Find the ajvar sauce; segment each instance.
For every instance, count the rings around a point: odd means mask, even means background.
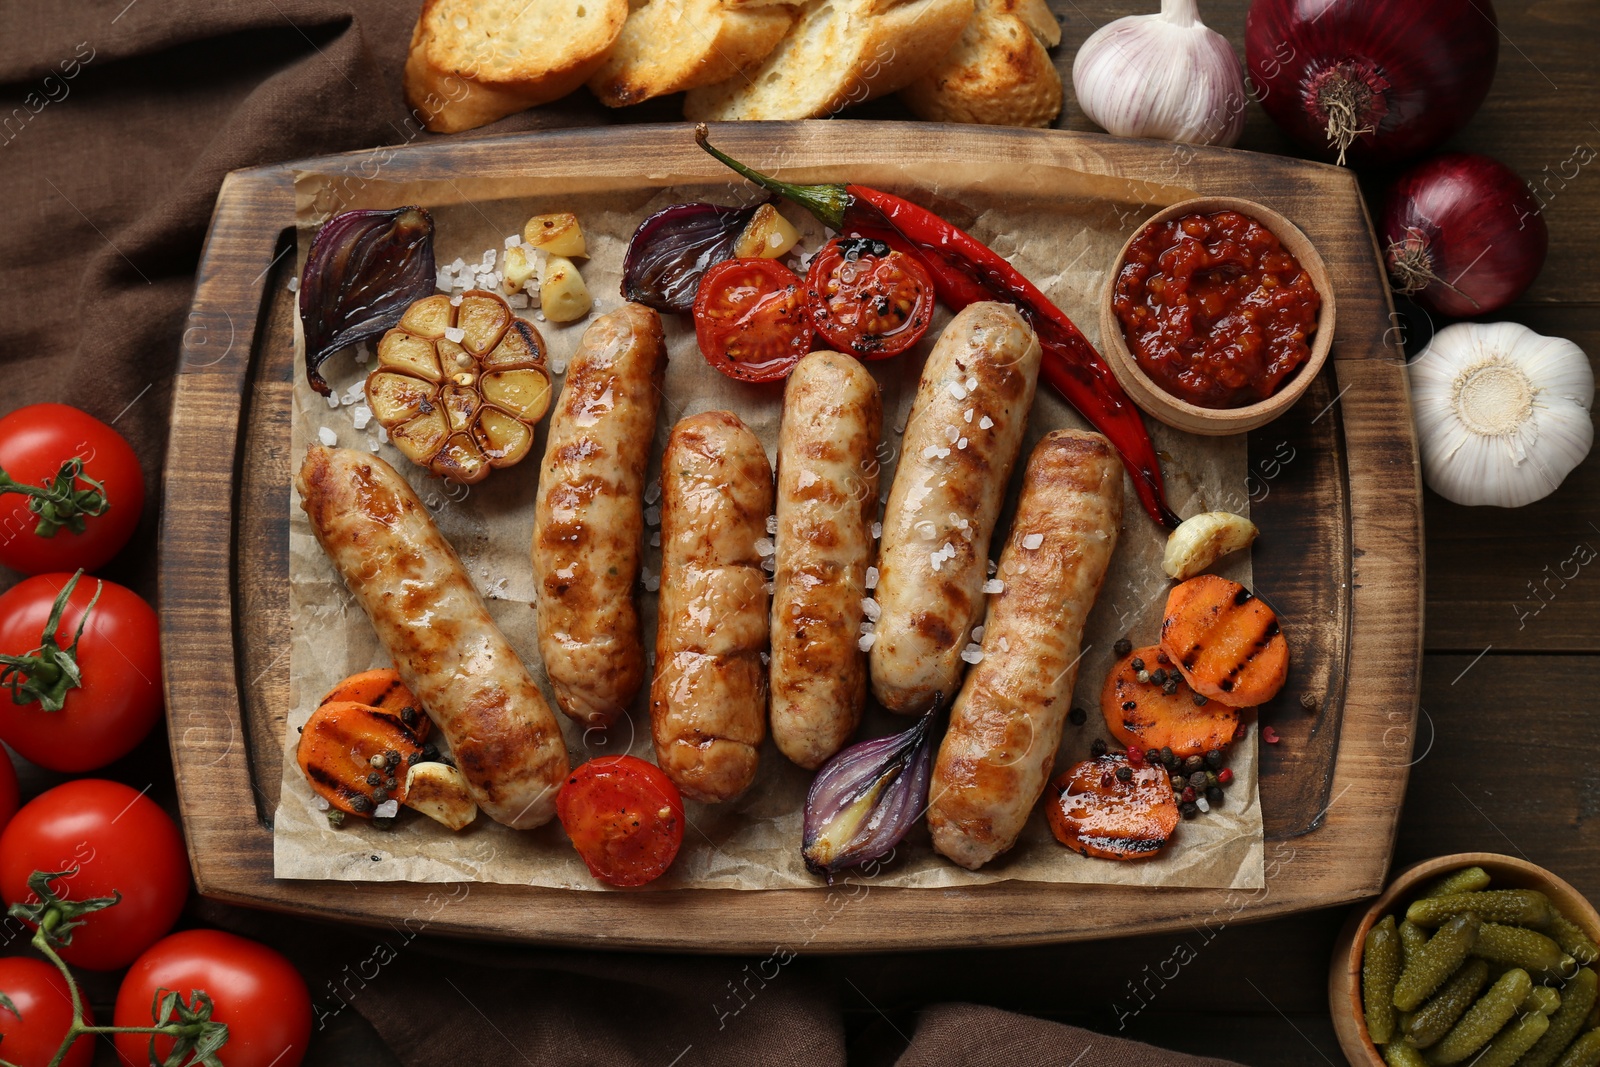
[[[1207,408],[1234,408],[1267,399],[1308,359],[1321,301],[1309,275],[1272,232],[1248,215],[1226,209],[1209,215],[1193,214],[1145,228],[1131,244],[1116,281],[1112,302],[1127,344],[1141,369],[1162,389],[1184,401]]]

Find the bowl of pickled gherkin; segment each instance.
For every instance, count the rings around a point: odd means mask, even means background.
[[[1354,915],[1341,933],[1330,968],[1329,989],[1332,1019],[1345,1055],[1359,1067],[1600,1067],[1600,915],[1570,884],[1526,860],[1492,853],[1462,853],[1425,861],[1401,873],[1365,913]]]

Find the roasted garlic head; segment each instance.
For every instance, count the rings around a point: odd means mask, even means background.
[[[412,461],[455,483],[474,484],[484,479],[492,468],[508,467],[522,460],[532,448],[535,426],[550,408],[551,388],[543,339],[530,324],[515,317],[505,299],[489,291],[471,290],[454,306],[449,295],[439,294],[411,303],[397,326],[386,333],[377,346],[378,365],[365,382],[368,405],[397,448]]]

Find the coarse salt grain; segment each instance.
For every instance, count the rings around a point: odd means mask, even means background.
[[[941,569],[943,562],[943,557],[938,554],[930,554],[930,562],[932,569],[936,572]]]
[[[644,498],[647,505],[654,504],[660,500],[662,491],[660,480],[656,479],[649,483],[645,491]],[[769,527],[769,532],[775,532],[775,524]]]
[[[976,391],[978,384],[978,380],[974,377],[969,376],[965,383],[965,387],[969,393]]]
[[[879,570],[874,566],[868,566],[865,576],[864,585],[867,590],[874,590],[877,586],[879,578]]]
[[[881,538],[882,534],[882,522],[873,522],[871,530],[872,536],[875,540]],[[873,568],[872,570],[874,574],[877,570]]]
[[[1007,637],[1001,636],[998,640],[998,646],[1001,652],[1009,652],[1009,641]]]
[[[464,338],[464,328],[458,327],[446,327],[444,333],[447,340],[458,344],[462,342]]]
[[[365,429],[371,419],[372,415],[370,408],[365,405],[357,405],[352,414],[354,429],[361,430]]]
[[[456,293],[451,298],[450,302],[452,306],[459,307],[462,302],[464,294],[460,293]]]
[[[765,666],[770,665],[770,653],[763,651],[759,653],[761,664]]]
[[[958,401],[966,398],[968,394],[967,389],[959,382],[952,381],[948,386],[948,390],[951,396]]]
[[[397,815],[399,807],[398,801],[391,799],[376,806],[373,811],[374,818],[392,818]]]
[[[775,573],[776,563],[775,556],[769,556],[761,560],[760,565],[761,569],[769,574]]]
[[[960,436],[960,432],[956,426],[952,425],[946,427],[945,434],[946,440],[952,443],[956,442]]]
[[[863,634],[873,632],[875,628],[873,623],[869,621],[864,621],[858,625],[858,633]]]
[[[986,430],[993,427],[995,425],[993,420],[989,416],[985,415],[981,417],[978,425],[980,429]]]
[[[969,408],[963,412],[963,421],[970,424],[972,421],[975,409]]]
[[[1037,533],[1033,533],[1024,536],[1021,542],[1023,548],[1027,550],[1034,550],[1039,548],[1042,544],[1043,538],[1042,534]]]
[[[804,470],[798,475],[797,482],[798,488],[803,489],[815,484],[819,480],[819,476],[813,471],[809,470]]]
[[[929,459],[933,458],[941,451],[937,445],[929,445],[923,449],[921,454],[923,459]]]
[[[991,578],[984,583],[981,590],[985,594],[997,594],[1003,591],[1004,585],[1002,580],[995,578]]]
[[[330,409],[337,409],[340,405],[340,397],[336,394],[330,394],[324,398],[326,401]]]
[[[513,234],[507,236],[504,240],[504,248],[509,249],[520,246],[523,242],[521,235],[517,234]]]
[[[551,363],[551,367],[552,373],[560,375],[565,373],[568,365],[566,360],[562,359],[554,359]]]
[[[369,440],[368,445],[370,452],[375,454],[379,452],[380,448],[378,442]]]
[[[650,542],[649,542],[652,547],[659,547],[661,544],[661,535],[659,531],[656,531],[651,534]]]
[[[450,273],[445,269],[441,269],[436,272],[436,288],[440,290],[447,291],[452,288]]]
[[[296,276],[290,278],[286,287],[289,292],[298,292],[300,285],[300,279]]]
[[[651,526],[655,526],[659,524],[661,519],[661,508],[657,504],[646,508],[645,513],[645,519],[647,524]]]
[[[337,443],[337,436],[335,432],[328,427],[324,426],[319,428],[318,433],[318,437],[321,444],[327,447],[334,447]]]
[[[960,652],[960,658],[965,662],[969,664],[977,664],[982,660],[984,654],[980,646],[970,643]]]
[[[769,597],[775,593],[775,582],[768,580],[763,587],[764,591]]]
[[[778,528],[778,521],[776,515],[769,515],[767,518],[766,528],[769,535],[775,535]]]
[[[867,619],[875,622],[881,617],[881,608],[877,601],[873,598],[862,598],[861,605],[864,614]]]
[[[775,546],[773,540],[769,538],[764,537],[757,540],[754,546],[757,553],[763,557],[769,557],[773,555],[775,551]]]
[[[987,573],[990,575],[994,575],[997,570],[997,563],[993,560],[989,560],[987,564]]]
[[[318,811],[328,811],[331,805],[328,800],[324,797],[320,795],[313,795],[313,803]]]
[[[386,428],[380,424],[377,431],[377,436],[380,443],[389,443],[389,436]]]
[[[1195,802],[1199,810],[1204,813],[1211,810],[1208,800],[1203,796],[1197,796]]]
[[[877,636],[875,633],[869,633],[861,636],[858,640],[858,649],[863,652],[868,652],[874,646]]]
[[[507,296],[507,304],[514,309],[527,309],[529,305],[529,298],[524,294],[518,293]]]
[[[932,540],[937,534],[937,528],[931,521],[925,520],[916,524],[914,528],[920,538],[924,540]]]
[[[957,442],[957,449],[964,450],[968,444],[968,438],[964,437],[960,437]]]
[[[972,629],[971,634],[971,640],[976,643],[981,643],[985,630],[984,624],[979,624]]]

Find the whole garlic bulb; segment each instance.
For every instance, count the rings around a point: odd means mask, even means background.
[[[1081,45],[1073,65],[1073,83],[1080,107],[1089,118],[1114,135],[1226,146],[1234,146],[1242,135],[1247,101],[1242,64],[1226,39],[1200,22],[1196,0],[1162,0],[1160,13],[1123,17],[1100,28]]]
[[[1458,504],[1518,507],[1552,493],[1589,452],[1595,435],[1590,409],[1596,385],[1586,353],[1569,340],[1543,336],[1520,324],[1505,322],[1492,324],[1458,323],[1441,330],[1408,368],[1415,424],[1426,483],[1442,496]]]

